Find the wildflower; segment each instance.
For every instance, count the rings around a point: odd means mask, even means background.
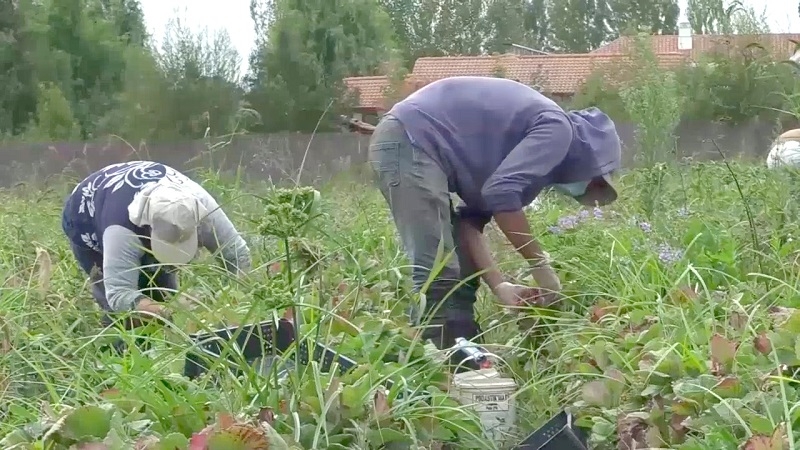
[[[594,207],[593,212],[595,219],[602,219],[603,217],[603,211],[598,207]]]
[[[548,226],[548,231],[553,234],[561,234],[563,230],[560,227],[556,226],[550,226],[549,228]]]
[[[589,214],[590,213],[586,210],[582,209],[579,211],[578,218],[581,220],[588,218]]]
[[[565,230],[568,229],[572,229],[576,227],[579,221],[578,217],[570,215],[570,216],[561,217],[558,221],[558,227]]]
[[[642,221],[644,222],[639,222],[639,225],[640,229],[646,233],[650,233],[652,231],[652,227],[650,223],[646,222]]]
[[[682,207],[677,211],[677,215],[680,217],[686,217],[689,215],[689,211],[687,207]]]
[[[672,264],[682,259],[683,255],[683,251],[672,247],[669,244],[663,243],[657,247],[658,257],[661,262],[668,264]]]

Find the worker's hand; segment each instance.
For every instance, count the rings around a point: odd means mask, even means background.
[[[562,287],[558,276],[551,266],[551,259],[549,253],[543,251],[543,258],[535,261],[531,261],[531,274],[538,285],[543,291],[542,294],[556,294],[560,292]]]
[[[494,288],[493,292],[501,304],[505,306],[520,306],[530,302],[533,300],[537,293],[536,289],[531,287],[513,284],[509,282],[502,282]]]
[[[148,298],[146,298],[139,301],[135,307],[135,311],[147,313],[139,315],[145,320],[154,318],[151,316],[154,315],[161,319],[168,320],[171,318],[171,311],[163,304],[152,300]]]

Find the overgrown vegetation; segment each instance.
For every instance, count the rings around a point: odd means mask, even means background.
[[[101,327],[98,312],[58,225],[62,200],[74,184],[51,180],[47,188],[25,184],[0,192],[0,278],[0,447],[7,449],[243,449],[468,448],[495,448],[496,441],[484,437],[476,414],[450,397],[451,380],[404,321],[409,299],[409,268],[380,193],[346,177],[326,186],[318,199],[310,188],[278,189],[261,181],[229,179],[217,171],[210,150],[205,171],[191,174],[213,193],[248,239],[255,259],[252,274],[235,282],[220,272],[208,256],[183,271],[172,323],[130,331]],[[568,305],[560,312],[532,308],[513,312],[496,307],[484,291],[478,306],[488,348],[502,358],[501,371],[518,382],[516,442],[566,406],[591,433],[592,448],[797,449],[799,336],[797,175],[736,162],[678,164],[675,131],[681,118],[740,124],[754,117],[777,124],[798,119],[797,79],[791,67],[757,45],[734,46],[710,53],[697,65],[664,70],[641,40],[628,66],[619,68],[615,82],[596,72],[572,106],[599,106],[618,120],[635,121],[641,165],[621,176],[619,203],[603,209],[585,210],[559,197],[545,197],[542,209],[529,215],[563,280]],[[397,83],[387,97],[394,102],[421,85],[400,83],[413,57],[467,52],[479,48],[500,49],[508,39],[545,49],[584,51],[631,28],[670,32],[676,24],[675,2],[643,2],[494,1],[479,20],[473,13],[483,2],[378,1],[324,2],[252,2],[258,39],[246,78],[241,76],[239,57],[224,34],[195,34],[177,19],[159,46],[148,39],[138,4],[132,0],[21,1],[0,3],[1,50],[0,129],[10,141],[82,140],[115,134],[134,141],[208,137],[242,131],[314,130],[324,112],[332,117],[351,100],[342,94],[342,76],[389,73]],[[283,318],[300,319],[295,336],[326,344],[354,359],[359,367],[345,375],[305,361],[297,348],[230,373],[219,364],[197,380],[181,376],[193,332]],[[711,0],[691,2],[694,29],[760,29],[754,18]],[[492,228],[488,232],[505,272],[514,277],[525,270]],[[130,351],[121,357],[107,348],[121,338]],[[560,27],[551,37],[549,19]]]
[[[468,408],[461,408],[447,393],[448,379],[403,321],[408,295],[408,269],[380,194],[345,181],[326,187],[316,203],[310,190],[277,190],[257,185],[232,185],[207,172],[204,182],[245,232],[256,259],[254,272],[237,284],[230,281],[208,259],[182,270],[182,292],[173,303],[174,324],[135,332],[101,328],[94,304],[58,227],[60,203],[70,184],[44,193],[21,187],[4,193],[0,229],[8,237],[1,250],[4,283],[0,297],[0,362],[3,448],[24,448],[45,437],[55,449],[101,441],[110,448],[152,448],[378,448],[390,442],[434,446],[451,441],[461,448],[493,448]],[[647,171],[635,170],[622,177],[620,203],[591,213],[559,197],[546,197],[543,210],[530,215],[535,230],[550,230],[541,237],[562,276],[569,305],[562,314],[529,308],[516,315],[493,306],[487,293],[480,300],[480,317],[490,349],[505,359],[500,369],[518,381],[518,440],[563,407],[571,407],[592,431],[595,448],[616,448],[618,442],[683,449],[730,448],[761,437],[794,443],[796,387],[790,375],[780,376],[782,368],[796,366],[797,279],[798,224],[785,174],[743,164],[697,163],[687,169],[665,168],[660,185],[660,206],[645,220],[642,187],[652,183]],[[181,377],[189,332],[283,317],[302,317],[298,334],[317,339],[355,359],[361,365],[351,374],[322,373],[318,364],[297,365],[293,350],[265,366],[246,367],[238,378],[219,366],[194,381]],[[525,269],[510,252],[497,252],[505,271],[512,275]],[[117,337],[126,340],[131,351],[122,358],[102,349]],[[756,221],[752,226],[745,220],[737,180]],[[432,396],[426,400],[403,392],[424,389]],[[135,335],[151,343],[148,348],[135,345]],[[378,389],[387,379],[395,383],[391,391]],[[496,250],[503,238],[489,230]],[[274,211],[265,223],[264,205]],[[753,226],[760,245],[752,243]]]

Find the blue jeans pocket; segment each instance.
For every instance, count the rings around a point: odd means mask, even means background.
[[[370,145],[369,150],[369,158],[371,166],[377,177],[379,182],[384,186],[395,187],[400,184],[400,157],[399,153],[400,147],[400,143],[396,142],[387,142],[383,143],[378,143]]]

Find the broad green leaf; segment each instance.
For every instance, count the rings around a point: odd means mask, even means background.
[[[584,384],[582,387],[582,399],[588,404],[592,406],[606,407],[610,407],[612,402],[611,399],[611,393],[606,383],[602,380],[594,380]]]
[[[383,445],[390,443],[398,443],[402,442],[407,443],[411,443],[410,435],[393,429],[382,428],[380,429],[370,429],[367,433],[367,439],[374,448],[379,448]]]
[[[167,450],[184,449],[188,447],[189,441],[185,436],[179,433],[170,433],[160,439],[154,450]]]
[[[69,439],[78,440],[84,440],[88,438],[93,438],[104,439],[108,434],[111,428],[111,420],[114,413],[113,409],[90,405],[86,405],[77,408],[69,413],[65,418],[63,425],[58,433]]]

